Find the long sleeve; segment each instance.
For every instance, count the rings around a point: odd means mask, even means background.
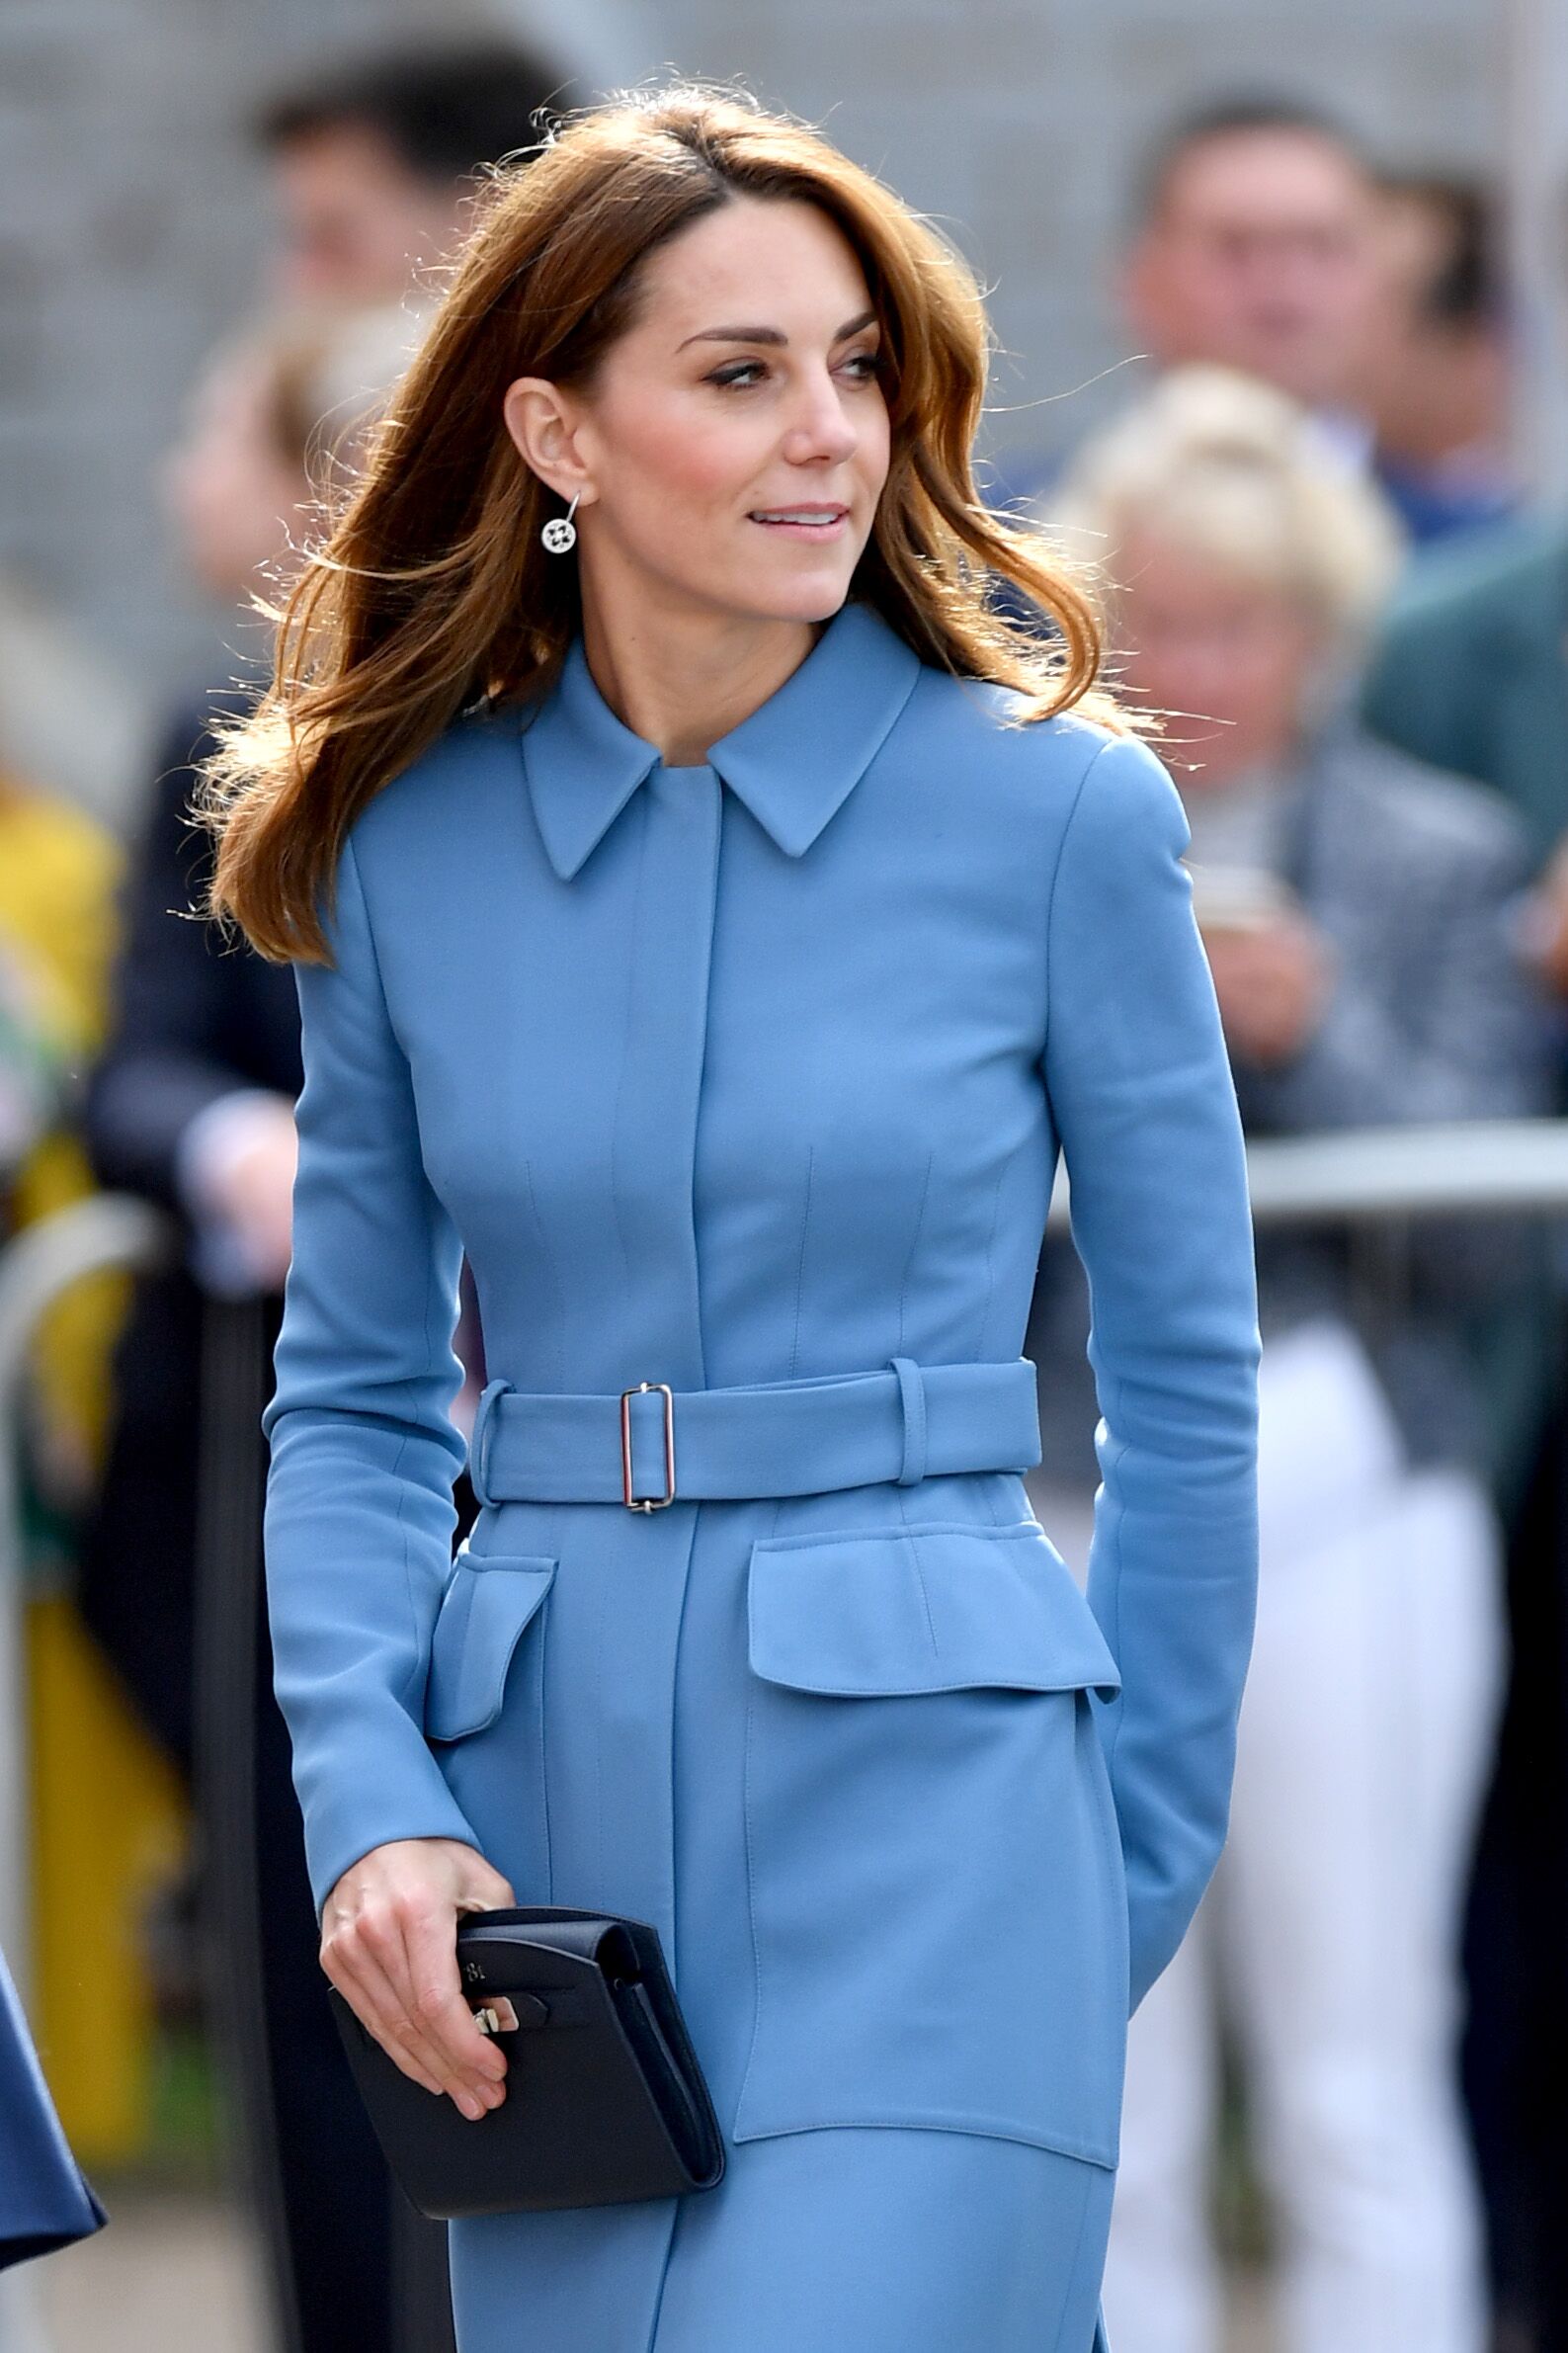
[[[1237,1718],[1251,1647],[1257,1580],[1257,1373],[1260,1356],[1255,1266],[1241,1124],[1211,976],[1192,912],[1192,881],[1180,858],[1191,837],[1178,792],[1160,762],[1136,739],[1112,739],[1089,763],[1064,831],[1047,922],[1047,1027],[1042,1071],[1069,1178],[1072,1235],[1088,1278],[1093,1318],[1089,1348],[1101,1417],[1094,1439],[1100,1471],[1087,1595],[1120,1667],[1122,1691],[1107,1702],[1096,1698],[1127,1867],[1132,2009],[1172,1957],[1217,1861],[1227,1824]]]
[[[458,1313],[459,1237],[424,1172],[408,1064],[389,1022],[352,838],[343,851],[328,934],[335,966],[295,965],[305,1077],[296,1108],[299,1153],[293,1200],[293,1251],[275,1355],[276,1387],[261,1420],[271,1451],[264,1528],[268,1599],[276,1661],[275,1689],[292,1738],[294,1782],[303,1812],[308,1866],[318,1912],[338,1876],[372,1847],[390,1839],[436,1834],[478,1844],[423,1737],[422,1711],[432,1628],[449,1572],[455,1516],[452,1488],[466,1452],[449,1410],[463,1376],[452,1342]]]

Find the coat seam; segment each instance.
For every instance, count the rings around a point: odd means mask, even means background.
[[[623,1278],[629,1284],[632,1280],[632,1261],[621,1213],[619,1178],[620,1119],[631,1055],[632,997],[640,965],[639,939],[644,919],[645,893],[644,883],[650,824],[644,796],[633,895],[631,951],[627,959],[625,993],[623,997],[619,1063],[610,1129],[610,1185],[611,1209],[621,1258]]]
[[[1092,2184],[1086,2180],[1082,2185],[1082,2202],[1079,2227],[1075,2240],[1072,2258],[1064,2282],[1063,2310],[1059,2317],[1057,2329],[1049,2353],[1061,2353],[1063,2331],[1066,2324],[1065,2306],[1070,2300],[1077,2282],[1093,2205]]]
[[[928,1151],[920,1199],[913,1230],[900,1284],[896,1353],[904,1354],[908,1291],[922,1234],[935,1156],[933,1149]]]
[[[435,1372],[435,1351],[431,1328],[434,1298],[435,1198],[423,1161],[408,1060],[393,1025],[367,893],[351,834],[344,839],[344,857],[359,904],[374,987],[393,1053],[401,1064],[400,1090],[413,1136],[414,1152],[424,1199],[425,1288],[422,1318],[428,1372]],[[388,1473],[397,1496],[396,1522],[402,1548],[405,1594],[414,1639],[415,1658],[398,1694],[398,1706],[411,1713],[428,1673],[427,1649],[423,1637],[406,1517],[408,1484],[399,1474],[414,1432],[405,1429]],[[412,1380],[406,1376],[397,1386],[412,1413],[418,1414]]]
[[[1018,1146],[1006,1156],[998,1166],[993,1186],[985,1245],[984,1276],[985,1285],[975,1356],[981,1361],[986,1361],[989,1330],[995,1300],[996,1271],[995,1264],[995,1242],[1004,1178],[1018,1152]]]
[[[1079,810],[1090,776],[1101,759],[1121,739],[1112,737],[1090,756],[1079,778],[1060,835],[1046,899],[1044,948],[1045,1013],[1038,1063],[1043,1077],[1050,1039],[1053,995],[1050,978],[1055,901],[1065,860],[1068,838]]]
[[[1055,900],[1065,861],[1068,837],[1081,807],[1089,780],[1100,760],[1121,739],[1114,737],[1101,744],[1085,765],[1062,829],[1047,901],[1045,953],[1045,1035],[1038,1063],[1048,1105],[1050,1097],[1047,1063],[1052,1027],[1054,992],[1051,975]],[[1101,1499],[1096,1508],[1090,1558],[1103,1536],[1110,1574],[1110,1625],[1103,1628],[1110,1650],[1119,1666],[1121,1651],[1119,1625],[1120,1567],[1120,1520],[1122,1508],[1114,1486],[1107,1481],[1102,1465]],[[1123,1718],[1122,1693],[1109,1704],[1110,1720],[1105,1749],[1109,1774],[1112,1769]],[[1110,1400],[1119,1426],[1121,1419],[1121,1383],[1113,1369],[1109,1379]],[[1118,1462],[1125,1443],[1112,1438],[1112,1463]],[[1053,1107],[1050,1120],[1060,1147],[1061,1137]]]
[[[544,1227],[538,1204],[531,1158],[523,1163],[522,1174],[541,1260],[555,1303],[555,1341],[552,1353],[555,1371],[554,1387],[559,1390],[565,1388],[564,1366],[565,1324],[565,1294],[554,1251]]]
[[[795,1275],[794,1319],[789,1369],[790,1379],[797,1376],[800,1331],[803,1298],[803,1282],[814,1176],[814,1143],[808,1147],[805,1197],[802,1209],[800,1234]]]

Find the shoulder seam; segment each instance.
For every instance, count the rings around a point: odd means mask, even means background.
[[[392,1024],[379,954],[371,920],[368,894],[365,888],[362,870],[354,847],[351,829],[344,839],[345,860],[352,867],[354,885],[357,894],[376,991],[388,1032],[401,1053],[402,1048]]]
[[[1045,978],[1045,1025],[1042,1037],[1039,1063],[1043,1071],[1049,1045],[1054,995],[1050,980],[1051,949],[1054,925],[1054,906],[1069,835],[1078,812],[1092,771],[1106,753],[1124,738],[1112,736],[1094,750],[1084,764],[1065,819],[1062,825],[1047,894],[1044,923]]]

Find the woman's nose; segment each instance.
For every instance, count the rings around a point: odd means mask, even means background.
[[[799,463],[813,459],[842,462],[852,455],[858,443],[854,425],[846,414],[839,388],[829,375],[818,381],[814,380],[802,390],[800,405],[790,424],[785,443],[785,454]]]

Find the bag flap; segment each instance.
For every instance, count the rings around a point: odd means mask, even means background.
[[[795,1534],[758,1540],[751,1551],[748,1579],[749,1657],[753,1669],[764,1678],[807,1691],[841,1695],[916,1693],[976,1685],[1038,1690],[1087,1687],[1109,1694],[1120,1689],[1120,1675],[1095,1617],[1062,1558],[1036,1522],[1007,1527],[926,1523],[896,1529]]]
[[[434,1627],[427,1682],[424,1726],[427,1736],[440,1740],[460,1738],[487,1726],[500,1712],[507,1672],[519,1639],[547,1592],[557,1563],[551,1556],[497,1555],[471,1556],[460,1547]]]

